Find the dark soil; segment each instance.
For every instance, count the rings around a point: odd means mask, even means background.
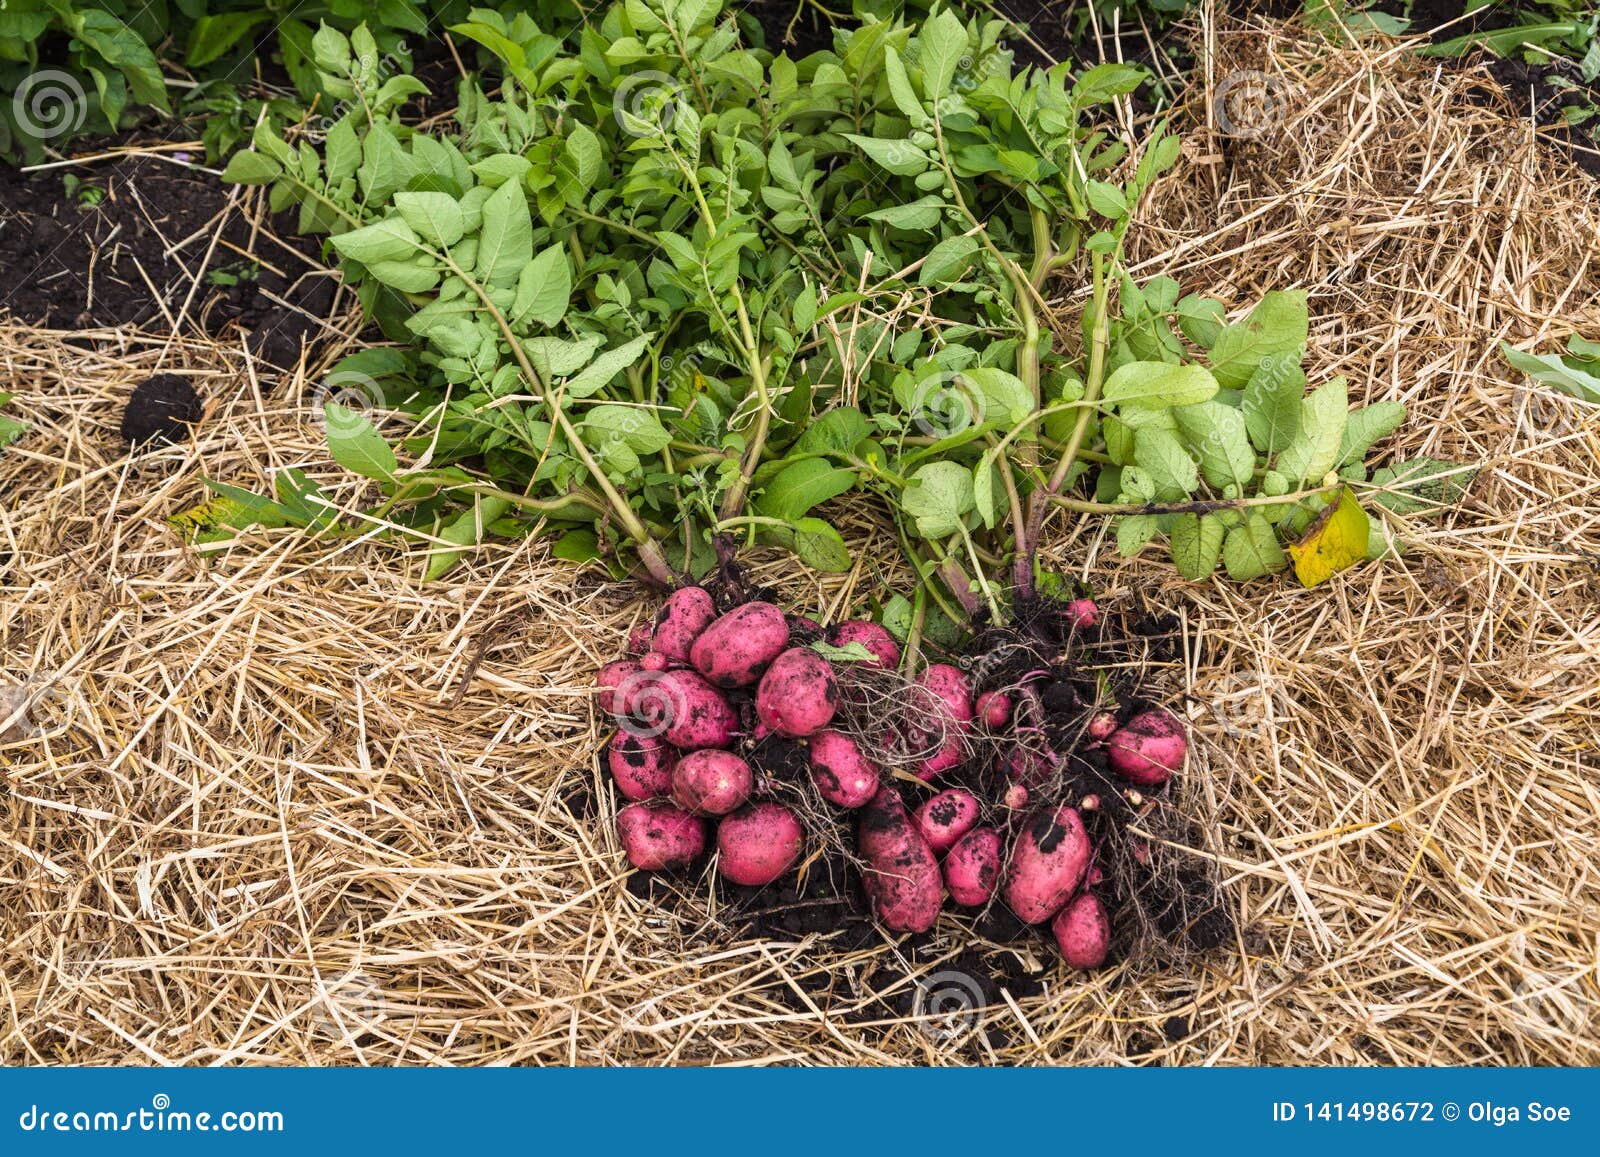
[[[26,323],[70,329],[132,325],[169,330],[182,313],[183,325],[223,338],[236,329],[248,332],[251,351],[277,368],[291,367],[334,304],[337,280],[320,266],[316,239],[282,240],[296,236],[290,221],[257,231],[238,209],[227,206],[231,190],[208,172],[148,155],[128,155],[87,164],[29,174],[0,167],[0,264],[7,270],[8,284],[0,294],[0,308]],[[94,155],[123,142],[84,142],[82,155]]]
[[[136,387],[125,408],[121,428],[122,437],[135,447],[153,442],[170,444],[185,439],[190,427],[201,420],[205,409],[205,401],[188,380],[171,374],[157,374]]]

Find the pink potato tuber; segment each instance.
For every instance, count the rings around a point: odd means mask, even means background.
[[[620,792],[627,800],[636,801],[667,795],[671,791],[673,766],[677,756],[676,751],[659,737],[619,731],[610,741],[607,748],[607,763]]]
[[[1100,712],[1093,717],[1087,727],[1087,733],[1090,739],[1096,741],[1103,741],[1110,737],[1116,730],[1117,726],[1115,714],[1111,712]]]
[[[997,829],[986,827],[976,827],[956,842],[943,861],[943,876],[952,898],[958,905],[979,906],[989,903],[999,879],[1003,844]]]
[[[1081,630],[1087,630],[1095,625],[1099,617],[1099,609],[1094,600],[1087,598],[1081,598],[1070,601],[1066,608],[1066,616],[1069,623],[1075,628]]]
[[[639,870],[653,871],[686,866],[705,849],[705,834],[703,822],[672,804],[662,801],[630,803],[617,813],[617,826],[620,842],[631,865]]]
[[[875,657],[869,665],[888,670],[895,669],[899,665],[901,654],[899,644],[887,629],[876,623],[864,620],[852,620],[837,624],[827,631],[826,640],[829,645],[842,648],[852,643],[860,643]]]
[[[652,639],[653,649],[673,660],[688,662],[692,643],[717,619],[717,612],[711,595],[702,587],[681,587],[670,595],[656,617]]]
[[[1013,706],[1010,697],[1000,692],[991,691],[982,693],[976,700],[975,709],[976,716],[987,727],[992,730],[1003,728],[1010,720]]]
[[[1004,883],[1004,899],[1015,915],[1026,924],[1043,923],[1056,913],[1082,884],[1091,858],[1091,844],[1078,811],[1063,806],[1053,813],[1039,812],[1029,819],[1016,839]]]
[[[1160,708],[1136,714],[1106,740],[1106,753],[1112,769],[1126,780],[1143,787],[1159,787],[1184,765],[1188,744],[1183,724],[1169,712]]]
[[[863,873],[863,883],[873,903],[875,914],[889,929],[898,932],[924,932],[936,922],[942,899],[941,877],[937,860],[917,830],[895,788],[883,787],[859,813],[858,850],[868,866]]]
[[[976,825],[980,817],[980,804],[971,793],[959,788],[951,788],[940,792],[923,802],[912,815],[918,831],[935,855],[942,855],[951,848]]]
[[[960,670],[947,664],[931,664],[919,674],[911,690],[911,699],[914,709],[937,720],[937,725],[926,730],[918,730],[912,737],[913,742],[924,748],[934,741],[938,743],[937,751],[918,766],[916,774],[927,781],[961,763],[965,754],[964,736],[973,718],[970,683]]]
[[[596,673],[597,701],[602,711],[613,714],[627,714],[627,705],[619,703],[616,692],[627,685],[630,695],[638,684],[637,677],[641,669],[637,660],[623,659],[607,663]]]
[[[1023,783],[1013,783],[1006,788],[1002,800],[1003,806],[1014,811],[1020,811],[1026,807],[1030,796],[1029,790]]]
[[[627,646],[628,655],[638,656],[643,654],[651,649],[653,632],[653,625],[646,623],[633,628],[630,633]]]
[[[757,716],[768,728],[787,738],[799,738],[812,735],[826,727],[834,716],[838,699],[838,689],[831,666],[816,652],[804,646],[786,650],[776,658],[761,679],[756,698]]]
[[[849,809],[861,807],[875,795],[879,786],[879,773],[877,768],[861,754],[854,740],[840,732],[825,729],[814,734],[809,740],[809,753],[812,778],[819,792],[826,801],[838,807]]]
[[[737,737],[738,719],[723,694],[695,672],[686,668],[659,673],[648,673],[640,678],[637,691],[630,687],[630,700],[623,728],[634,733],[663,735],[669,745],[685,750],[729,747]]]
[[[671,665],[671,660],[666,654],[656,651],[650,651],[641,656],[638,661],[641,669],[646,671],[659,672],[667,670]]]
[[[1086,970],[1097,968],[1105,962],[1110,946],[1110,925],[1103,905],[1097,896],[1090,892],[1084,892],[1063,907],[1052,922],[1051,929],[1066,963],[1072,968]]]
[[[750,766],[741,758],[727,750],[703,749],[684,755],[672,771],[671,790],[673,801],[693,814],[719,816],[729,813],[746,802],[753,791],[754,779]]]
[[[751,804],[724,817],[719,823],[717,837],[719,871],[736,885],[759,886],[771,883],[791,868],[799,857],[803,843],[803,832],[799,821],[789,808],[774,802],[765,801]]]
[[[717,619],[701,632],[689,648],[689,658],[694,667],[715,685],[724,688],[750,686],[758,682],[763,670],[788,646],[789,628],[783,612],[770,603],[754,601],[738,607]]]

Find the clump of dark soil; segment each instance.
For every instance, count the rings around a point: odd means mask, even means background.
[[[170,444],[180,441],[187,436],[190,427],[202,419],[205,408],[204,399],[187,379],[171,374],[156,374],[136,387],[126,406],[121,424],[121,432],[124,439],[135,447],[153,443]]]
[[[231,187],[168,149],[148,153],[128,152],[91,163],[27,173],[8,167],[0,168],[0,264],[8,271],[0,308],[23,322],[71,330],[129,325],[169,330],[177,323],[220,338],[237,329],[248,333],[251,352],[278,368],[292,367],[334,304],[337,280],[321,266],[317,239],[296,239],[291,222],[276,222],[276,228],[256,228],[236,203],[242,192]],[[123,147],[113,140],[84,144],[86,157]]]

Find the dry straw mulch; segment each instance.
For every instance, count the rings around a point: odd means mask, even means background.
[[[1568,400],[1507,370],[1495,347],[1600,331],[1594,187],[1497,106],[1468,99],[1480,80],[1399,55],[1387,42],[1328,46],[1252,29],[1209,33],[1209,84],[1258,69],[1273,104],[1261,136],[1231,140],[1191,127],[1185,162],[1155,197],[1139,266],[1246,306],[1268,287],[1311,291],[1313,381],[1342,371],[1358,397],[1404,399],[1414,418],[1390,454],[1425,452],[1484,464],[1467,501],[1445,520],[1397,527],[1415,546],[1404,559],[1352,570],[1325,586],[1185,584],[1154,560],[1119,561],[1096,521],[1062,527],[1052,553],[1122,610],[1157,604],[1182,614],[1196,645],[1157,680],[1200,736],[1190,775],[1218,812],[1208,844],[1242,917],[1240,941],[1177,973],[1069,975],[1048,964],[1042,995],[1009,998],[987,1015],[994,1034],[954,1040],[906,1020],[860,1024],[841,1013],[869,965],[896,957],[895,945],[845,956],[822,943],[716,942],[712,919],[665,913],[625,890],[586,685],[644,610],[635,588],[551,564],[541,543],[486,548],[446,583],[420,587],[421,562],[361,535],[329,543],[274,531],[208,557],[184,545],[164,519],[203,497],[202,475],[259,487],[289,464],[335,480],[308,411],[308,380],[266,397],[233,350],[122,337],[92,354],[68,335],[3,328],[5,378],[39,426],[0,460],[0,644],[11,683],[32,677],[34,732],[0,748],[0,1059],[8,1063],[1128,1063],[1596,1063],[1600,722],[1600,408]],[[192,444],[126,459],[114,438],[120,399],[156,362],[197,376],[219,404]],[[863,521],[859,571],[824,583],[771,559],[762,576],[835,613],[882,586],[889,544]],[[823,969],[832,977],[835,1013],[823,1016],[795,981]]]

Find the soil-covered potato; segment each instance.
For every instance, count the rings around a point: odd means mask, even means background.
[[[1041,811],[1030,818],[1016,838],[1006,874],[1003,895],[1012,912],[1026,924],[1037,924],[1049,920],[1082,884],[1091,858],[1091,844],[1079,813],[1074,808],[1062,807],[1053,812]]]
[[[764,670],[789,644],[789,627],[784,615],[776,606],[766,602],[754,601],[743,604],[717,619],[702,631],[690,647],[689,658],[694,667],[716,686],[727,689],[754,685],[759,681]]]

